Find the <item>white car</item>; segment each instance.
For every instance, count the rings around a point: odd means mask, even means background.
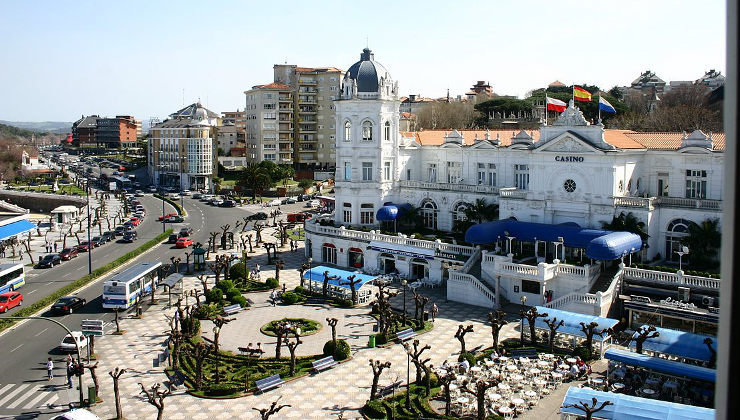
[[[84,349],[88,344],[88,338],[79,331],[72,331],[72,335],[67,334],[63,339],[58,347],[59,350],[65,352],[76,352],[77,347],[75,345],[75,341],[80,350]]]
[[[181,192],[181,195],[185,196],[189,196],[191,195],[191,191],[186,189]]]
[[[281,200],[279,199],[275,199],[267,203],[267,206],[278,206],[282,204]]]
[[[144,196],[144,192],[141,190],[136,190],[134,195],[137,197],[142,197]]]
[[[74,409],[66,413],[61,414],[53,418],[52,420],[101,420],[98,416],[91,412],[87,410],[79,408],[81,409]]]
[[[307,207],[315,208],[320,206],[321,204],[322,203],[318,200],[314,199],[315,200],[311,200],[307,203]]]
[[[171,193],[169,196],[170,199],[173,200],[178,200],[180,199],[180,195],[176,193]]]

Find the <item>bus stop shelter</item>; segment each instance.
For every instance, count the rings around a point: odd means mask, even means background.
[[[184,275],[179,273],[173,273],[166,277],[161,283],[167,291],[168,295],[168,306],[171,306],[171,298],[173,294],[179,297],[183,297],[184,293],[184,288],[182,282]]]
[[[358,304],[367,304],[372,298],[373,292],[369,285],[378,277],[361,273],[343,270],[326,266],[318,266],[307,270],[304,274],[304,279],[308,280],[310,289],[316,291],[322,291],[325,276],[329,277],[328,286],[328,292],[329,296],[336,297],[343,299],[351,299],[351,290],[348,278],[350,276],[355,276],[355,281],[360,280],[354,284],[358,299]]]

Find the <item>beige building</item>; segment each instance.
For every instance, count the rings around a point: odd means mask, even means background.
[[[234,125],[238,129],[244,130],[246,127],[246,111],[239,111],[238,109],[235,111],[228,111],[222,112],[222,125]]]
[[[246,156],[248,162],[272,161],[278,164],[293,164],[294,127],[293,102],[293,90],[289,85],[278,83],[271,83],[264,85],[256,85],[250,90],[245,92],[246,98],[245,116],[246,120]]]

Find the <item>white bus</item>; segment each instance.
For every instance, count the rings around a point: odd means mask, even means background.
[[[25,284],[25,273],[23,264],[0,264],[0,293],[4,293],[16,290]]]
[[[146,295],[152,293],[152,280],[154,280],[155,288],[159,280],[159,269],[162,265],[161,262],[144,262],[136,265],[114,275],[103,284],[103,300],[102,307],[108,309],[127,309],[135,305],[137,300]]]

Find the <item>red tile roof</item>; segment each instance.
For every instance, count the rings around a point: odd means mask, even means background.
[[[288,90],[292,88],[289,85],[278,83],[273,82],[273,83],[262,85],[257,85],[253,86],[253,89],[283,89]]]

